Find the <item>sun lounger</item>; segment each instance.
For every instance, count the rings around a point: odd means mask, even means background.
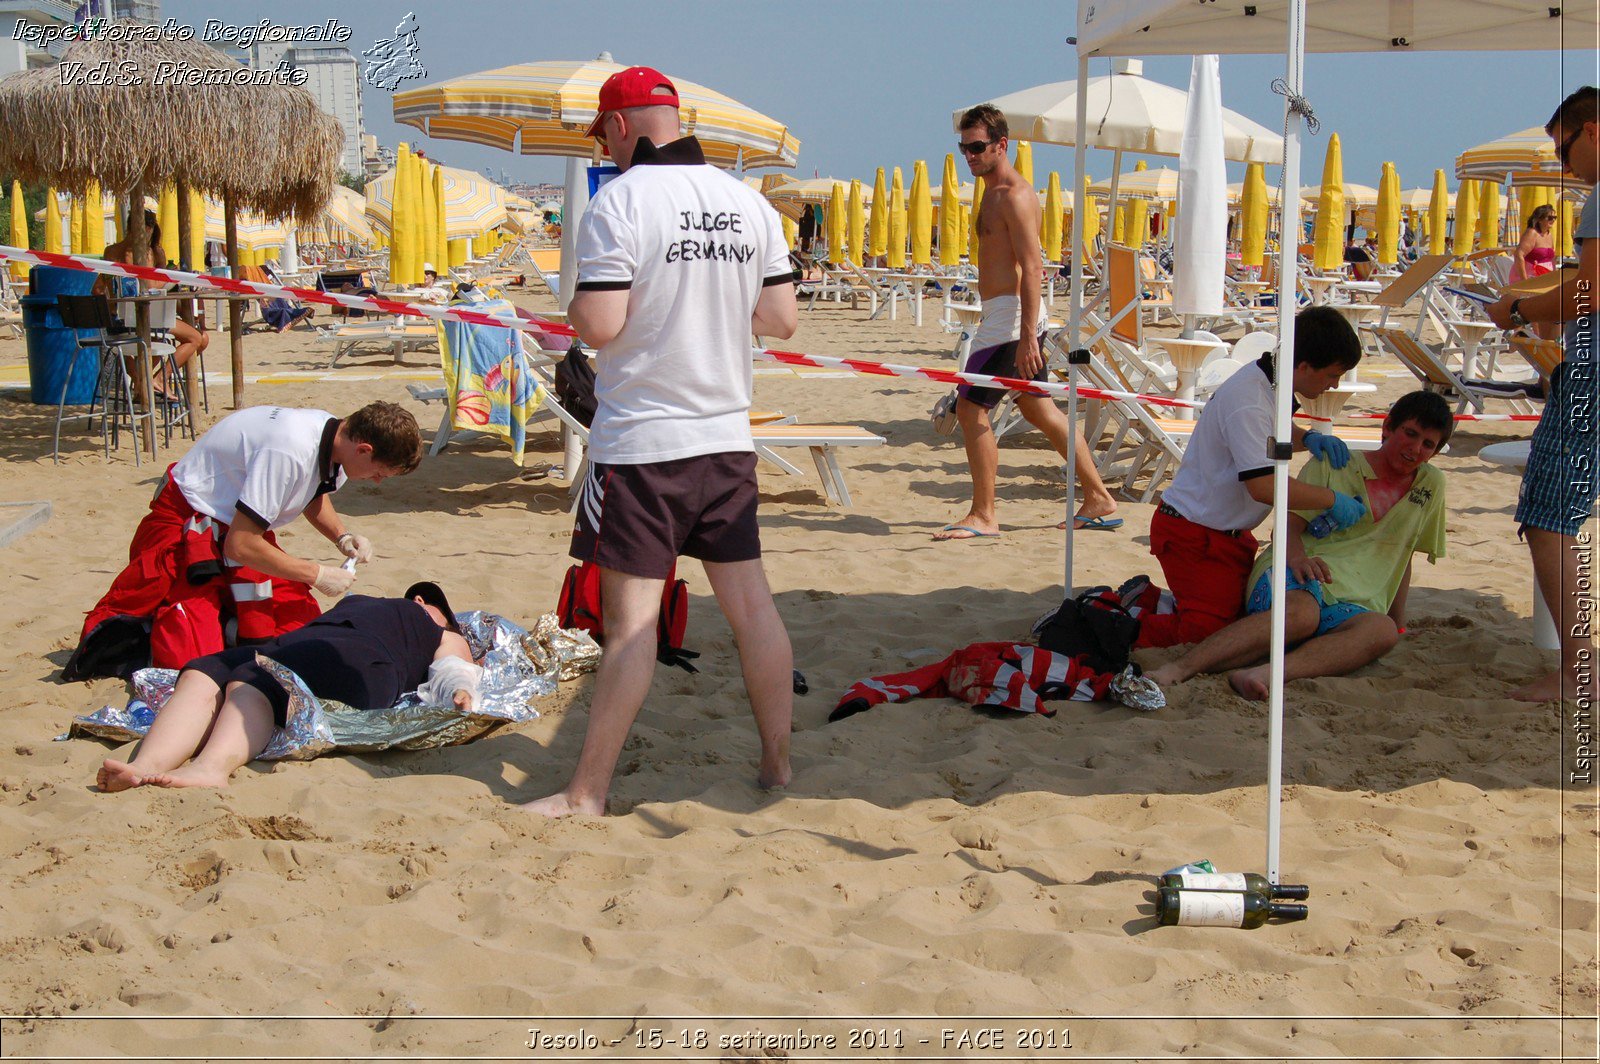
[[[857,426],[839,425],[767,424],[752,426],[752,435],[757,455],[790,475],[803,475],[800,470],[776,453],[775,448],[801,446],[810,450],[827,499],[845,508],[852,507],[852,502],[842,471],[836,462],[835,449],[844,446],[871,446],[884,444],[886,439]]]
[[[1383,347],[1416,376],[1426,389],[1456,398],[1456,413],[1464,412],[1469,405],[1477,412],[1484,412],[1484,401],[1492,399],[1507,401],[1518,413],[1534,413],[1535,409],[1529,397],[1539,396],[1538,389],[1522,383],[1484,381],[1467,379],[1447,367],[1440,352],[1403,330],[1375,327],[1370,330]]]
[[[433,324],[414,324],[396,325],[391,322],[373,322],[375,323],[349,324],[319,331],[318,342],[332,345],[335,349],[327,368],[334,367],[344,355],[358,349],[387,348],[391,350],[394,362],[400,362],[408,351],[438,350],[437,330]]]

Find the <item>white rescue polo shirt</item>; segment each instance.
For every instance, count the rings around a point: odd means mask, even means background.
[[[292,522],[318,496],[336,490],[348,479],[331,457],[339,420],[322,410],[264,406],[246,409],[227,416],[206,432],[174,467],[171,477],[194,509],[224,523],[232,523],[239,512],[269,529],[278,529]]]
[[[1258,502],[1248,493],[1247,482],[1273,473],[1270,449],[1275,426],[1276,398],[1272,357],[1269,353],[1225,381],[1205,404],[1171,486],[1162,494],[1162,502],[1190,521],[1218,531],[1252,530],[1272,512],[1270,504]]]
[[[752,394],[751,316],[764,286],[795,281],[778,215],[757,191],[706,163],[698,141],[691,135],[658,148],[646,139],[638,143],[629,169],[600,188],[582,216],[578,238],[578,291],[626,290],[629,294],[626,322],[620,334],[597,353],[596,407],[589,443],[591,458],[601,464],[644,464],[715,453],[753,451],[748,415]]]

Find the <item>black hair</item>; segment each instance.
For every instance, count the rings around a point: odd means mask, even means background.
[[[1009,137],[1009,126],[1004,114],[992,104],[985,103],[973,107],[964,112],[960,121],[959,129],[963,130],[974,126],[983,126],[987,135],[992,143]]]
[[[1383,423],[1384,430],[1392,431],[1408,421],[1415,421],[1422,429],[1440,432],[1439,450],[1442,450],[1452,434],[1455,424],[1454,416],[1447,401],[1438,393],[1420,389],[1403,395],[1392,405]]]
[[[1305,364],[1316,370],[1336,365],[1347,371],[1359,363],[1362,352],[1361,341],[1352,326],[1339,312],[1328,306],[1314,306],[1301,311],[1295,316],[1294,365]]]
[[[1570,135],[1586,123],[1600,121],[1600,88],[1591,85],[1579,88],[1570,94],[1554,112],[1545,127],[1545,133],[1550,134],[1558,125]]]
[[[447,629],[457,634],[461,634],[461,630],[452,609],[439,585],[431,581],[419,581],[410,586],[402,596],[408,601],[421,596],[425,604],[438,608],[445,619]]]

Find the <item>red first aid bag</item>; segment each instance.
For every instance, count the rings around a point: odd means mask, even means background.
[[[603,644],[604,638],[599,567],[586,561],[568,568],[561,588],[557,608],[558,623],[564,628],[585,630]],[[688,598],[686,581],[675,577],[675,566],[665,582],[658,621],[657,661],[694,673],[698,670],[689,662],[699,654],[682,648],[687,624]]]

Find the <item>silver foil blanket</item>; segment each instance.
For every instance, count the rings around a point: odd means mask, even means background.
[[[383,710],[359,710],[335,701],[317,698],[293,672],[263,656],[258,659],[290,693],[286,727],[275,732],[260,758],[305,760],[333,752],[364,752],[388,749],[417,750],[465,743],[505,724],[534,720],[540,715],[529,702],[555,692],[559,679],[567,679],[594,668],[600,649],[586,633],[560,630],[552,613],[541,617],[533,634],[498,615],[475,611],[456,615],[458,623],[484,673],[476,705],[466,713],[452,706],[424,705],[414,690],[403,696],[394,706]],[[133,674],[134,696],[124,709],[108,705],[95,713],[74,718],[66,737],[92,737],[124,742],[142,737],[173,691],[177,670],[148,668]]]

